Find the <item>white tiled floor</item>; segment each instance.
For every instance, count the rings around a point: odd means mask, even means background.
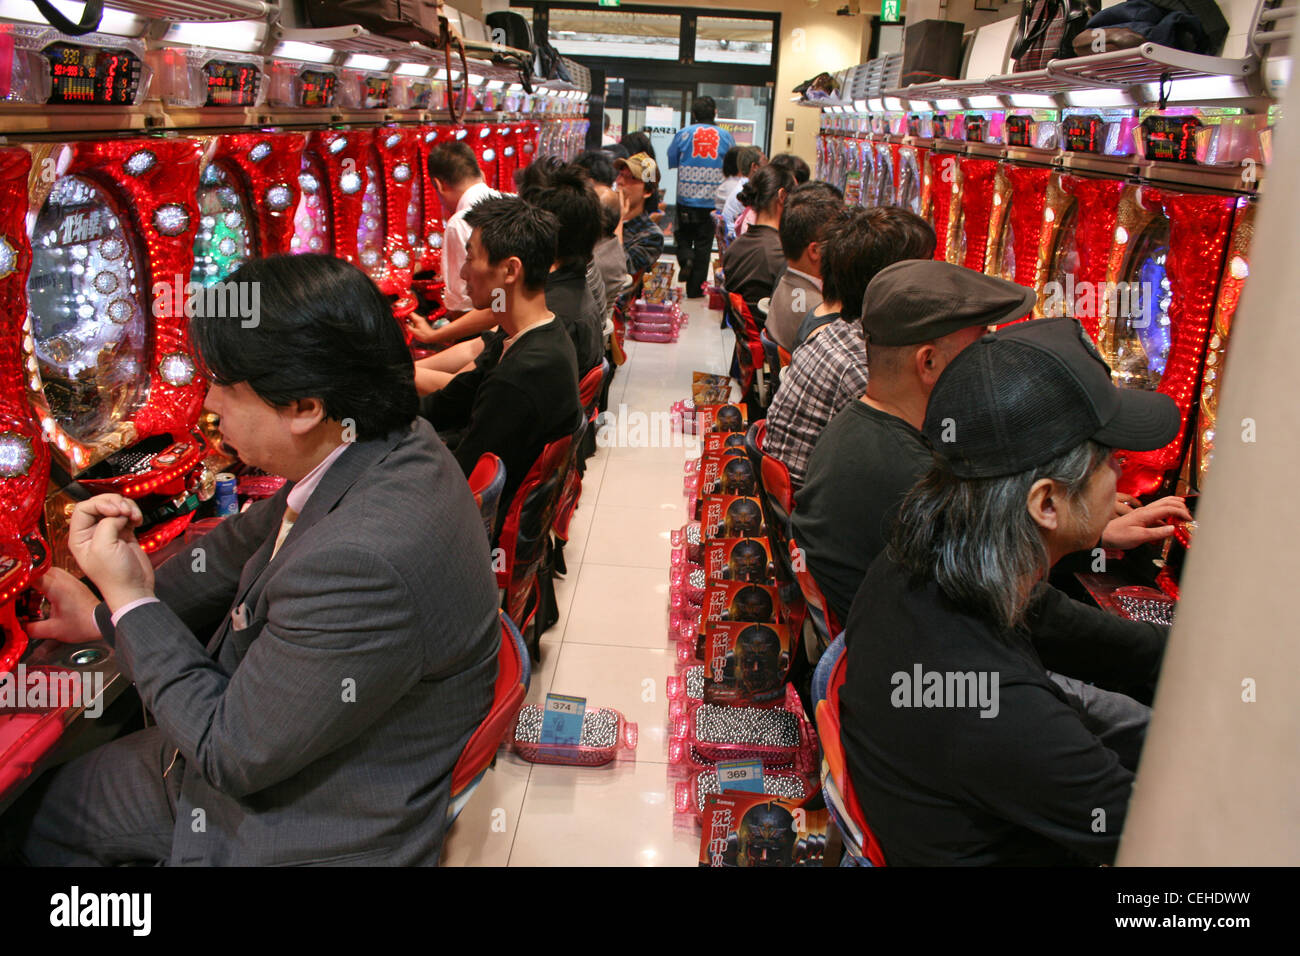
[[[443,865],[562,865],[693,866],[698,856],[699,832],[675,828],[672,807],[675,781],[668,776],[665,679],[675,669],[667,632],[669,533],[686,523],[682,468],[687,449],[671,447],[603,447],[589,463],[565,555],[569,572],[557,585],[561,620],[542,637],[541,663],[534,671],[527,700],[540,704],[548,692],[585,696],[591,705],[613,706],[638,725],[639,744],[633,759],[594,769],[534,766],[503,750],[447,838]],[[691,318],[676,344],[628,342],[628,362],[619,369],[609,394],[611,411],[666,413],[673,402],[690,396],[691,371],[726,372],[731,353],[731,335],[719,328],[720,313],[708,311],[702,300],[686,304]]]

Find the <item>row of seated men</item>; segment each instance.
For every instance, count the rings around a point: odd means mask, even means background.
[[[0,819],[0,860],[40,865],[436,865],[448,823],[452,768],[491,704],[502,635],[496,579],[480,515],[465,479],[484,451],[506,462],[506,503],[548,441],[574,432],[580,418],[578,377],[601,362],[605,305],[596,308],[585,274],[600,232],[628,240],[617,274],[636,274],[658,255],[643,206],[656,187],[647,157],[624,160],[616,223],[582,169],[535,163],[516,198],[491,194],[461,144],[448,144],[432,154],[429,165],[447,213],[446,276],[451,325],[479,320],[481,335],[466,337],[441,381],[425,381],[386,300],[363,272],[339,259],[316,255],[278,256],[244,265],[227,281],[258,284],[263,311],[254,325],[200,312],[190,328],[225,448],[247,465],[289,479],[282,491],[225,520],[188,550],[154,569],[133,535],[143,517],[133,500],[102,494],[79,504],[70,519],[69,547],[89,583],[57,568],[38,581],[50,613],[27,627],[33,639],[108,642],[155,722],[46,773]],[[435,340],[441,331],[425,323],[419,333]]]
[[[758,222],[730,245],[723,259],[726,286],[752,304],[770,296],[765,330],[792,354],[767,412],[764,452],[786,464],[794,491],[792,533],[837,625],[844,624],[848,656],[841,714],[851,778],[887,862],[909,864],[1107,862],[1117,847],[1168,628],[1121,620],[1072,600],[1045,582],[1049,568],[1067,554],[1099,547],[1125,549],[1171,537],[1173,521],[1191,519],[1183,500],[1172,496],[1147,504],[1115,493],[1119,451],[1162,447],[1177,431],[1173,401],[1157,394],[1117,390],[1086,334],[1074,320],[1039,320],[990,331],[1031,315],[1034,291],[933,259],[936,238],[931,224],[901,207],[849,208],[826,183],[801,183],[772,164],[756,170],[747,184]],[[984,674],[1001,704],[959,706],[922,695],[921,680],[930,674]]]

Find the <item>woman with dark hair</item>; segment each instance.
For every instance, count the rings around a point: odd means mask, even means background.
[[[740,192],[740,200],[757,211],[755,226],[730,244],[723,258],[726,292],[740,294],[753,312],[758,301],[771,295],[779,275],[786,265],[779,229],[786,199],[796,184],[793,174],[770,165],[759,169]]]

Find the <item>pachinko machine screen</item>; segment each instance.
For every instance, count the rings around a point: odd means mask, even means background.
[[[69,175],[56,182],[38,215],[32,232],[33,260],[27,288],[35,349],[46,400],[58,428],[81,444],[93,446],[141,408],[148,398],[150,331],[144,284],[148,281],[143,256],[109,195],[89,179]]]

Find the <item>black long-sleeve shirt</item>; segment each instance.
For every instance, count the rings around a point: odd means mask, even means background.
[[[1041,865],[1114,860],[1124,822],[1134,774],[1086,727],[1061,690],[1051,681],[1027,634],[1001,630],[952,604],[933,580],[916,583],[884,554],[870,568],[850,612],[846,630],[846,680],[840,696],[843,740],[851,778],[868,823],[880,841],[887,863],[895,865]],[[969,674],[989,692],[984,701],[960,700],[952,693],[925,695],[933,681],[917,674],[940,673],[945,688],[959,686],[948,674]],[[1084,624],[1068,620],[1077,603],[1065,601],[1049,609],[1062,633],[1079,633]]]
[[[577,362],[572,341],[559,320],[523,332],[504,353],[505,331],[491,333],[473,368],[456,375],[445,387],[421,400],[421,412],[447,442],[467,477],[483,453],[492,452],[501,458],[507,470],[499,515],[503,515],[531,466],[548,443],[574,431],[580,418]]]

